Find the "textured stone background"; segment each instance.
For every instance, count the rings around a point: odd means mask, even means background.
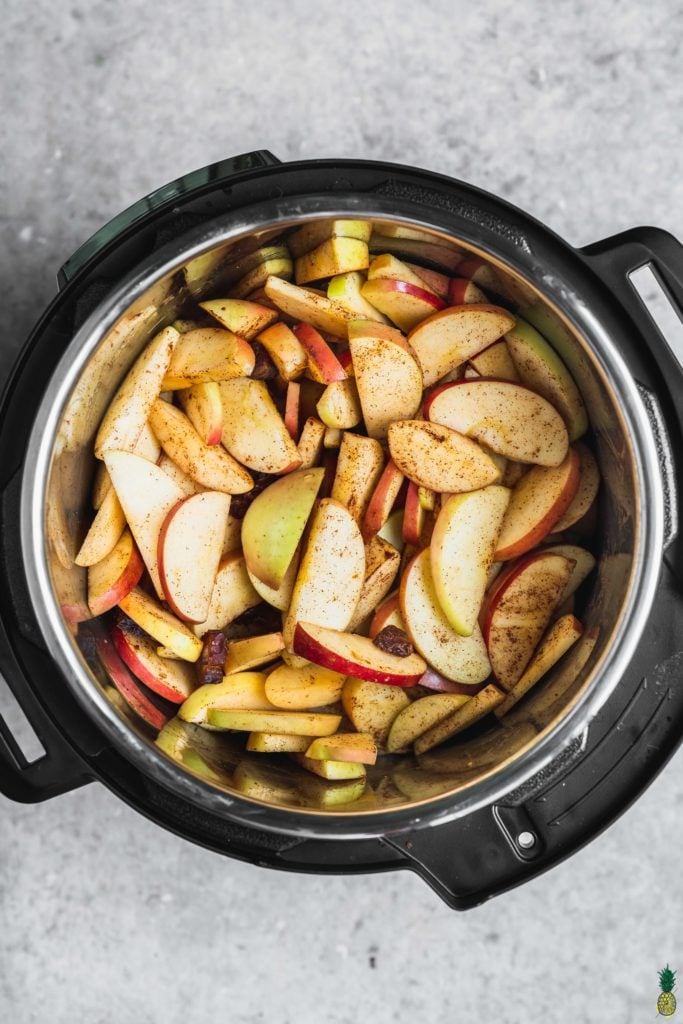
[[[629,3],[529,0],[503,8],[496,0],[347,3],[265,2],[77,2],[4,0],[0,58],[0,261],[4,291],[0,312],[1,362],[5,367],[54,290],[54,271],[87,235],[131,201],[180,173],[230,154],[267,146],[283,159],[335,155],[397,160],[464,177],[527,209],[578,245],[639,223],[658,223],[683,237],[683,12],[674,0]],[[680,755],[631,812],[596,842],[549,875],[466,916],[455,916],[410,874],[332,880],[272,873],[222,859],[165,834],[96,786],[36,808],[0,804],[0,1019],[25,1024],[149,1024],[222,1019],[232,1024],[472,1020],[591,1022],[608,1019],[630,1024],[655,1017],[656,970],[668,961],[683,970],[681,851],[683,796]]]

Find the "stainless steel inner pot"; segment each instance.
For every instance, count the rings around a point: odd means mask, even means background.
[[[618,338],[608,336],[589,309],[582,308],[580,327],[563,302],[562,280],[552,267],[532,278],[443,228],[436,210],[433,219],[416,219],[400,212],[401,201],[382,197],[334,196],[276,200],[231,214],[162,248],[91,312],[63,356],[40,404],[28,448],[21,507],[22,548],[31,597],[45,637],[74,694],[115,747],[143,773],[198,806],[259,827],[300,834],[356,837],[453,819],[499,799],[522,785],[585,733],[588,724],[614,690],[637,645],[653,601],[662,557],[665,510],[655,441],[641,397],[621,357]],[[74,615],[85,606],[85,574],[72,561],[90,517],[89,494],[95,463],[91,445],[101,417],[119,383],[152,334],[178,316],[192,299],[220,295],[227,264],[299,224],[322,217],[371,218],[385,235],[407,227],[431,234],[444,247],[485,257],[499,278],[500,292],[517,307],[539,302],[546,334],[570,368],[585,398],[602,475],[598,534],[599,562],[592,589],[579,613],[586,628],[583,637],[550,675],[503,721],[422,757],[383,758],[369,776],[374,794],[331,811],[307,788],[298,766],[245,752],[236,738],[186,727],[187,749],[196,750],[211,769],[209,776],[191,756],[182,765],[159,751],[147,730],[112,693],[103,674],[89,668],[75,641]]]

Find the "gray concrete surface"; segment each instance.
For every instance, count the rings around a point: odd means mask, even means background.
[[[523,206],[577,245],[640,223],[658,223],[683,237],[682,12],[675,0],[617,4],[603,0],[555,3],[437,2],[236,2],[169,3],[3,0],[0,45],[0,263],[4,292],[0,310],[0,352],[5,368],[54,288],[54,272],[80,241],[129,202],[180,173],[232,153],[267,147],[284,159],[339,155],[403,161],[464,177]],[[668,961],[683,970],[681,850],[683,797],[680,754],[630,813],[596,842],[548,875],[463,917],[452,914],[411,875],[330,879],[276,874],[220,858],[165,834],[96,785],[37,808],[0,801],[0,1020],[21,1024],[172,1024],[219,1019],[235,1024],[272,1024],[469,1020],[584,1022],[615,1020],[628,1024],[654,1018],[658,969]]]

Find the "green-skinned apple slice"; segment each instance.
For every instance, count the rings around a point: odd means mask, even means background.
[[[253,731],[302,735],[314,737],[330,735],[337,730],[342,716],[318,712],[249,710],[210,710],[208,714],[208,724],[217,729],[253,732]]]
[[[337,236],[328,239],[315,248],[303,254],[296,259],[295,266],[296,283],[300,285],[345,273],[365,270],[370,263],[367,242],[356,238]]]
[[[387,318],[361,295],[361,289],[366,281],[365,275],[359,271],[337,275],[330,280],[327,290],[327,297],[345,308],[359,319],[376,321],[382,323],[388,323]]]
[[[306,224],[287,237],[286,243],[293,257],[298,258],[316,248],[330,239],[355,239],[367,244],[371,234],[371,223],[365,220],[341,219],[323,219]]]
[[[202,308],[229,331],[243,339],[250,340],[259,334],[275,321],[278,317],[277,311],[245,299],[226,298],[206,301],[199,304]]]

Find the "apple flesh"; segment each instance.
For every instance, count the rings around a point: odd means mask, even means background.
[[[338,303],[352,313],[359,319],[376,321],[382,323],[388,323],[387,319],[361,294],[361,289],[366,281],[365,275],[359,272],[352,272],[338,275],[332,278],[328,284],[327,293],[328,298]]]
[[[243,378],[219,384],[224,413],[222,443],[231,455],[243,465],[255,471],[271,474],[287,473],[299,468],[301,462],[296,445],[292,439],[263,381]]]
[[[272,606],[283,612],[287,611],[292,597],[300,560],[300,551],[296,550],[282,580],[277,588],[270,587],[249,570],[247,565],[247,574],[254,589],[261,598]]]
[[[467,728],[484,717],[504,700],[504,693],[491,683],[469,698],[462,706],[434,725],[415,740],[414,747],[415,753],[419,756]]]
[[[530,689],[555,665],[582,635],[583,627],[580,621],[572,614],[566,614],[553,623],[549,628],[520,679],[508,693],[505,699],[495,710],[496,716],[500,718],[507,714]]]
[[[346,431],[342,436],[331,497],[345,506],[357,522],[363,522],[372,494],[380,479],[384,465],[384,453],[378,440]]]
[[[76,565],[86,567],[98,563],[112,551],[120,538],[126,526],[126,518],[115,490],[111,486],[100,506],[83,543],[75,559]]]
[[[356,238],[337,236],[328,239],[315,248],[303,254],[296,259],[295,266],[296,283],[299,285],[344,273],[365,270],[370,262],[367,242]]]
[[[179,718],[189,723],[203,726],[207,725],[209,710],[274,710],[265,693],[265,674],[258,672],[245,672],[224,678],[220,683],[203,685],[194,691],[184,702],[178,712]]]
[[[103,560],[88,567],[88,606],[93,616],[99,616],[113,608],[137,585],[144,571],[144,562],[129,530],[125,530],[118,542]]]
[[[278,255],[264,260],[237,281],[230,289],[230,297],[238,299],[246,298],[265,285],[266,280],[271,276],[277,276],[287,280],[292,278],[294,271],[294,265],[287,251],[283,249],[283,255]]]
[[[295,759],[302,768],[322,778],[335,781],[353,779],[363,779],[367,776],[364,764],[355,762],[329,759],[324,760],[311,758],[304,754],[295,755]]]
[[[485,293],[475,284],[470,280],[464,277],[455,277],[450,280],[448,294],[448,305],[455,306],[470,303],[479,303],[483,304],[487,303],[488,299]]]
[[[372,228],[370,221],[362,220],[325,219],[306,224],[287,237],[286,244],[293,257],[298,258],[316,248],[330,239],[355,239],[367,244],[370,238]]]
[[[309,416],[303,426],[297,447],[302,470],[310,469],[318,463],[322,454],[326,429],[326,424],[314,417]]]
[[[476,442],[443,425],[419,420],[396,421],[389,426],[388,437],[390,455],[397,466],[412,482],[439,492],[456,493],[478,489],[497,481],[499,477],[498,467]]]
[[[293,381],[289,381],[287,386],[284,418],[283,418],[285,426],[290,436],[296,445],[299,434],[300,404],[300,395],[301,389],[299,384]]]
[[[317,330],[326,332],[341,339],[346,339],[348,322],[357,318],[357,314],[344,305],[329,298],[325,295],[317,294],[308,289],[284,281],[277,277],[270,277],[266,283],[265,288],[266,293],[279,310],[291,317],[296,321],[304,321]]]
[[[403,331],[409,331],[436,311],[444,310],[445,302],[426,288],[403,281],[381,278],[367,281],[361,288],[361,295]]]
[[[425,661],[415,654],[402,658],[387,653],[376,646],[368,638],[308,622],[299,621],[295,629],[293,647],[295,653],[315,663],[341,673],[373,682],[407,687],[415,684],[426,669]]]
[[[389,517],[401,489],[405,477],[392,460],[389,459],[372,493],[363,518],[362,529],[363,538],[367,541],[382,529]]]
[[[250,340],[262,332],[278,318],[277,311],[245,299],[235,299],[228,298],[208,301],[200,303],[201,308],[220,323],[229,331],[243,339]]]
[[[282,378],[289,381],[301,377],[307,366],[307,359],[306,352],[298,339],[289,326],[283,323],[275,323],[259,334],[257,341],[263,345]]]
[[[543,548],[543,553],[560,555],[574,563],[571,575],[560,598],[560,604],[562,604],[574,595],[579,587],[590,574],[596,566],[596,559],[590,552],[580,546],[567,544],[554,544]]]
[[[417,738],[429,729],[465,704],[470,698],[462,694],[441,693],[423,697],[413,702],[395,718],[388,736],[386,746],[389,753],[403,753],[408,752]]]
[[[237,377],[250,375],[254,368],[255,354],[247,341],[229,331],[213,328],[198,328],[182,335],[175,347],[160,390],[169,391],[188,388],[200,383],[231,379]]]
[[[133,712],[152,728],[158,731],[164,727],[171,717],[171,713],[156,704],[131,674],[117,652],[111,639],[106,636],[99,636],[96,641],[96,649],[101,662],[116,690]]]
[[[335,381],[343,381],[346,377],[346,373],[332,349],[319,332],[309,324],[302,322],[294,327],[293,332],[307,355],[307,374],[316,382],[328,384]]]
[[[209,610],[217,572],[222,553],[230,506],[230,497],[220,492],[205,492],[183,498],[168,512],[160,532],[158,546],[158,564],[160,578],[165,597],[172,611],[186,622],[197,623],[205,621]]]
[[[120,657],[135,676],[150,689],[161,697],[178,704],[186,700],[195,688],[193,671],[187,663],[180,660],[164,659],[158,655],[155,644],[149,637],[134,635],[119,624],[112,629],[112,640]]]
[[[333,760],[371,765],[375,764],[377,757],[377,746],[372,736],[357,732],[352,733],[336,733],[335,735],[317,738],[310,745],[306,752],[306,757],[315,760]]]
[[[600,484],[600,472],[596,460],[589,448],[581,442],[575,445],[580,457],[581,465],[579,484],[575,495],[566,511],[554,526],[554,532],[563,531],[573,526],[583,518],[591,508],[597,496]]]
[[[470,364],[481,377],[490,377],[518,383],[520,379],[505,340],[502,339],[493,343],[470,359]]]
[[[390,515],[378,532],[378,536],[387,541],[400,552],[403,551],[405,544],[403,537],[403,530],[404,508],[397,507]]]
[[[328,384],[316,407],[319,417],[326,426],[336,429],[350,429],[356,426],[362,419],[362,411],[355,379],[348,377],[346,379]]]
[[[316,665],[307,665],[299,670],[284,664],[275,668],[268,676],[266,683],[266,695],[274,706],[284,710],[303,710],[322,707],[336,703],[341,697],[345,676]]]
[[[355,321],[349,325],[349,344],[364,422],[369,436],[376,438],[386,438],[390,422],[399,419],[410,419],[415,415],[421,404],[423,386],[421,369],[400,332],[384,325],[368,321]]]
[[[304,753],[310,743],[310,737],[291,734],[278,734],[263,732],[251,732],[247,741],[246,748],[248,752],[269,753]]]
[[[228,675],[265,665],[273,661],[284,649],[284,641],[280,632],[271,632],[273,633],[251,636],[244,639],[230,641],[225,663],[225,674]]]
[[[375,535],[366,545],[365,577],[358,601],[352,617],[347,627],[350,632],[358,629],[373,612],[392,587],[400,567],[400,553],[389,543]]]
[[[208,714],[208,724],[216,729],[255,732],[285,733],[315,737],[330,735],[335,732],[341,720],[339,715],[316,712],[249,710],[210,710]]]
[[[429,420],[449,427],[476,440],[498,454],[522,463],[530,463],[546,466],[558,466],[566,456],[569,442],[563,419],[549,402],[524,386],[508,381],[480,378],[453,382],[436,389],[430,395],[424,406],[424,415]]]
[[[407,264],[392,254],[388,253],[374,257],[368,269],[367,279],[370,281],[386,279],[387,280],[402,281],[412,285],[419,289],[428,291],[445,300],[445,296],[440,296],[428,284],[424,279]]]
[[[169,611],[138,587],[134,587],[126,596],[119,601],[119,606],[124,613],[161,645],[169,649],[181,659],[195,663],[200,657],[203,646],[201,641],[188,627]]]
[[[410,699],[401,687],[380,684],[351,677],[344,683],[342,694],[342,703],[345,713],[357,731],[369,735],[378,746],[385,746],[392,725],[397,715],[410,705]]]
[[[217,570],[208,611],[204,621],[194,626],[194,632],[199,638],[209,631],[223,629],[244,612],[260,603],[261,597],[251,583],[242,551],[238,549],[223,557]]]
[[[418,359],[422,368],[425,387],[431,385],[511,330],[516,320],[509,312],[498,306],[483,303],[469,303],[447,308],[430,316],[411,331],[408,340]]]
[[[454,272],[462,260],[462,254],[459,250],[424,232],[419,232],[412,229],[397,228],[392,225],[383,227],[381,231],[373,232],[369,244],[370,252],[379,254],[392,253],[405,260],[409,259],[422,261],[449,273]]]
[[[200,493],[205,489],[185,473],[166,453],[162,453],[158,461],[158,466],[178,487],[185,496]]]
[[[370,624],[368,634],[371,640],[386,626],[395,626],[405,632],[405,625],[401,613],[399,595],[398,590],[385,599],[377,608]]]
[[[221,442],[223,412],[218,384],[213,381],[196,384],[189,388],[178,391],[178,399],[183,410],[202,440],[207,445],[217,445]]]

